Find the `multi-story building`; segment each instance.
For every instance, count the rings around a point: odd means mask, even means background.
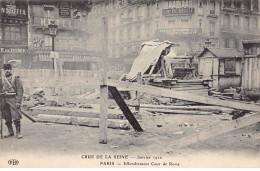
[[[16,61],[23,67],[27,67],[29,64],[27,58],[28,60],[28,41],[27,30],[28,16],[27,1],[25,0],[1,0],[0,3],[0,24],[1,22],[0,29],[0,64],[2,68],[3,63],[12,62],[12,61]]]
[[[57,34],[54,40],[54,45],[55,51],[59,53],[59,58],[58,62],[64,69],[68,69],[72,70],[76,69],[81,70],[94,70],[98,69],[99,65],[100,56],[101,56],[100,52],[94,50],[90,47],[88,47],[88,43],[90,35],[87,26],[86,28],[87,16],[89,11],[91,7],[91,2],[87,0],[58,0],[50,1],[52,0],[37,1],[29,0],[29,22],[28,26],[29,34],[28,32],[29,38],[29,48],[32,60],[31,64],[31,68],[35,68],[50,69],[53,67],[52,59],[50,57],[50,52],[52,49],[52,39],[49,33],[48,25],[53,21],[58,25]]]
[[[225,48],[236,49],[241,52],[242,48],[242,40],[260,37],[260,0],[111,0],[109,1],[100,1],[94,5],[89,17],[101,21],[101,17],[107,17],[108,21],[109,43],[109,55],[111,64],[110,67],[111,70],[123,70],[128,72],[134,59],[138,54],[140,46],[142,42],[153,39],[158,39],[161,41],[168,40],[180,44],[179,48],[179,52],[188,55],[193,55],[202,49],[206,41],[216,48]]]

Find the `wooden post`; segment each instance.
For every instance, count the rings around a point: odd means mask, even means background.
[[[137,105],[136,109],[140,115],[140,93],[141,92],[137,91],[136,92]],[[142,79],[141,72],[138,72],[137,77],[137,82],[138,84],[142,84]]]
[[[107,144],[107,127],[108,111],[108,86],[106,85],[100,85],[100,120],[99,124],[100,132],[100,136],[99,143],[103,144]]]
[[[0,124],[1,132],[0,130],[1,135],[1,139],[3,139],[3,120],[2,116],[3,112],[2,113],[3,109],[2,104],[3,101],[1,96],[0,101],[1,99],[0,105],[1,109],[0,110]],[[0,81],[2,81],[1,79]]]
[[[100,120],[99,124],[100,132],[100,136],[99,143],[103,144],[107,144],[107,128],[108,110],[108,95],[107,76],[107,59],[108,35],[108,26],[107,17],[104,17],[103,20],[103,36],[104,36],[102,44],[103,48],[103,54],[104,54],[102,63],[101,75],[100,96]]]

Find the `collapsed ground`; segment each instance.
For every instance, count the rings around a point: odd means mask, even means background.
[[[2,159],[13,157],[15,155],[21,155],[28,154],[28,156],[36,154],[35,158],[53,155],[58,156],[71,156],[75,155],[80,158],[80,155],[87,154],[125,154],[133,156],[140,155],[155,155],[167,157],[172,157],[176,156],[181,157],[195,156],[202,153],[209,154],[229,155],[232,154],[243,156],[249,156],[253,158],[259,158],[260,150],[260,123],[255,124],[218,136],[209,139],[205,141],[190,145],[184,148],[171,148],[171,144],[175,141],[181,138],[209,128],[225,122],[231,121],[235,111],[224,108],[217,110],[212,110],[202,115],[198,114],[173,114],[169,111],[167,112],[149,111],[145,108],[141,107],[140,111],[141,119],[138,121],[145,132],[135,132],[131,126],[129,130],[113,129],[108,129],[108,144],[99,144],[99,140],[100,130],[96,127],[81,126],[64,124],[40,122],[33,123],[24,117],[22,121],[22,132],[24,137],[21,141],[14,138],[0,140],[0,146],[5,148],[1,148]],[[43,90],[37,90],[33,96],[24,96],[24,109],[27,110],[33,106],[47,105],[52,106],[59,107],[88,109],[94,106],[90,104],[83,104],[67,102],[61,102],[53,100],[47,100],[51,97],[45,97]],[[168,98],[164,98],[143,94],[141,98],[141,104],[146,104],[172,106],[201,106],[195,103]],[[251,111],[238,117],[245,117],[253,114]],[[120,110],[114,104],[109,107],[115,110]],[[8,130],[4,126],[4,134]],[[134,107],[130,109],[134,112]]]

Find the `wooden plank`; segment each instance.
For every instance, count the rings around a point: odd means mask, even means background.
[[[168,114],[175,114],[190,115],[211,115],[214,113],[210,112],[201,111],[183,110],[178,110],[162,109],[153,109],[145,108],[147,109],[143,109],[150,112],[156,112]]]
[[[137,131],[143,131],[143,130],[134,116],[128,107],[123,98],[122,98],[120,94],[116,88],[116,87],[109,86],[108,88],[115,100],[118,105],[129,122],[133,128]]]
[[[108,80],[107,82],[109,86],[115,86],[127,88],[131,88],[132,90],[139,91],[150,94],[158,96],[169,97],[183,100],[188,101],[200,103],[213,105],[227,107],[234,109],[248,110],[251,111],[260,111],[260,105],[242,103],[238,102],[225,100],[217,99],[213,97],[207,97],[201,96],[183,91],[177,91],[160,88],[147,85],[140,85],[136,83],[132,83],[119,81],[115,80]]]
[[[172,150],[172,149],[181,148],[197,143],[201,142],[214,137],[233,131],[250,125],[255,124],[260,121],[260,113],[255,113],[257,114],[254,114],[242,117],[235,120],[225,122],[212,127],[210,127],[197,133],[184,137],[174,142],[173,144],[169,145],[167,144],[165,148]]]
[[[204,80],[202,79],[195,79],[193,80],[177,80],[177,83],[201,83],[202,84]]]
[[[188,87],[176,88],[172,87],[174,88],[171,88],[171,90],[178,91],[194,90],[194,91],[199,90],[204,90],[206,93],[208,89],[207,87]]]
[[[75,108],[57,107],[53,107],[45,106],[43,107],[33,108],[30,112],[31,115],[36,116],[39,114],[45,114],[60,115],[67,116],[82,117],[95,118],[99,118],[100,116],[100,112],[99,108],[88,109],[80,108]],[[119,110],[108,109],[108,119],[123,119],[124,117],[123,113]]]
[[[209,111],[225,111],[229,112],[233,111],[233,109],[220,107],[216,106],[171,106],[157,105],[143,104],[142,103],[140,107],[143,108],[159,109],[163,109],[180,110],[192,110]]]
[[[38,123],[39,122],[55,123],[62,124],[75,125],[84,126],[95,127],[99,127],[99,119],[97,118],[92,118],[78,117],[66,116],[48,115],[44,114],[41,114],[37,116]],[[126,130],[130,129],[130,125],[129,125],[128,121],[124,120],[119,120],[109,119],[107,122],[107,126],[108,128],[117,129],[122,129]]]

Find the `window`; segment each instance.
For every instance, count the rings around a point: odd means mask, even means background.
[[[189,0],[183,0],[182,3],[182,7],[188,7],[189,5]]]
[[[131,48],[132,50],[131,46],[128,46],[127,49],[127,53],[131,53]]]
[[[113,25],[116,25],[116,16],[114,16],[113,15],[112,20]]]
[[[249,23],[249,17],[247,15],[245,18],[244,25],[244,29],[247,31],[249,31],[249,25],[250,21]]]
[[[244,8],[247,10],[251,10],[251,1],[246,1],[248,2],[244,3]]]
[[[136,27],[136,38],[139,39],[140,39],[141,33],[140,35],[141,31],[141,26],[139,25],[137,26]]]
[[[130,18],[131,20],[132,16],[132,10],[128,10],[128,18]]]
[[[186,19],[181,19],[181,22],[188,22],[190,20]]]
[[[225,0],[224,3],[224,7],[229,8],[231,7],[231,1],[229,0]]]
[[[128,27],[127,30],[128,36],[128,40],[131,40],[132,38],[132,27]]]
[[[116,48],[113,48],[112,53],[114,59],[116,56]]]
[[[120,47],[120,56],[124,55],[124,48],[122,47]]]
[[[149,18],[151,16],[150,11],[150,4],[147,4],[147,18]]]
[[[199,3],[199,8],[203,8],[203,4],[202,0],[200,0]]]
[[[2,41],[2,28],[0,26],[0,44]]]
[[[120,42],[124,41],[123,40],[123,30],[121,28],[119,35],[120,33],[119,38]]]
[[[123,23],[124,21],[124,13],[120,13],[120,22]]]
[[[150,38],[150,24],[146,24],[146,32],[145,30],[146,34],[146,38]]]
[[[44,16],[45,18],[49,18],[54,19],[54,10],[44,10]]]
[[[240,23],[239,16],[237,15],[235,15],[234,22],[234,28],[237,30],[241,29],[240,28]]]
[[[253,9],[255,12],[259,12],[259,1],[257,0],[253,0]]]
[[[210,36],[215,36],[215,22],[210,22]]]
[[[224,68],[225,74],[236,74],[236,60],[225,60]]]
[[[230,39],[226,38],[224,40],[224,48],[230,48]]]
[[[116,43],[115,40],[116,42],[115,37],[115,33],[116,35],[115,31],[113,31],[111,37],[112,35],[112,43]]]
[[[136,16],[139,21],[140,18],[140,8],[142,7],[138,6],[136,10]]]
[[[241,9],[241,0],[238,0],[234,1],[234,4],[235,8],[239,9],[240,7]]]
[[[182,1],[178,0],[174,3],[176,3],[176,8],[180,8],[181,6],[181,2]]]
[[[157,2],[156,6],[156,10],[159,10],[159,4]]]
[[[240,44],[239,39],[234,39],[234,48],[238,50],[239,50],[239,42]]]
[[[19,27],[11,26],[7,26],[5,27],[4,28],[4,41],[8,44],[15,44],[21,42],[21,29]]]
[[[173,28],[175,24],[176,20],[174,19],[170,19],[169,21],[168,19],[168,24],[169,28]]]
[[[231,25],[231,24],[230,20],[231,22],[231,19],[230,14],[225,14],[224,17],[224,24],[226,27],[227,25],[229,29]]]
[[[258,31],[258,22],[257,18],[253,18],[252,27],[253,25],[253,31]]]

